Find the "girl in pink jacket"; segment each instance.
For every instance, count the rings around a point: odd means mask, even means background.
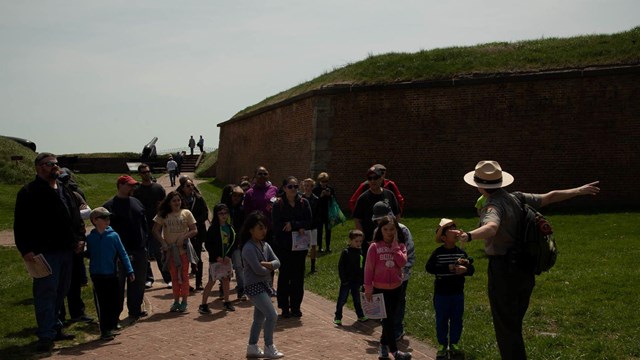
[[[373,242],[368,250],[365,263],[364,278],[365,297],[370,302],[374,293],[383,293],[387,317],[382,322],[382,334],[380,340],[379,359],[390,359],[389,355],[390,351],[394,355],[394,359],[411,359],[411,353],[406,353],[398,350],[394,333],[395,314],[401,292],[402,278],[402,269],[407,261],[407,254],[404,236],[394,216],[386,216],[378,221],[378,229],[374,233]]]

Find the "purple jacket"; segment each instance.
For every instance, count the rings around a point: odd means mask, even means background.
[[[275,200],[278,189],[269,182],[267,182],[264,187],[258,184],[254,184],[245,194],[243,202],[245,214],[247,215],[256,210],[261,210],[269,221],[268,227],[271,229],[271,222],[273,201]]]

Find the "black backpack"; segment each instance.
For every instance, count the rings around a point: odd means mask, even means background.
[[[522,212],[520,224],[519,245],[520,254],[525,257],[525,265],[537,275],[550,270],[556,263],[558,252],[555,240],[553,234],[553,230],[550,224],[543,215],[534,208],[526,203],[522,193],[513,193],[512,195]]]

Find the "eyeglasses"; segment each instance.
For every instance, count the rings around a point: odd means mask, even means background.
[[[296,185],[292,184],[289,184],[285,187],[288,189],[298,189],[299,187],[299,185],[295,184]]]
[[[147,174],[151,172],[152,171],[147,170],[145,171],[141,171],[138,173],[143,174]]]
[[[57,162],[51,161],[47,161],[40,164],[41,165],[45,165],[49,167],[58,166],[59,163]]]
[[[369,181],[376,180],[380,179],[380,176],[370,176],[367,178]]]
[[[270,175],[266,172],[259,172],[255,175],[260,176],[267,176]]]

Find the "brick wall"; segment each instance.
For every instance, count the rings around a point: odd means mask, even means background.
[[[328,88],[311,92],[220,124],[221,129],[217,174],[224,182],[234,182],[243,174],[252,174],[255,167],[261,163],[269,169],[275,182],[290,174],[303,178],[326,170],[330,174],[340,203],[344,205],[359,182],[364,180],[366,169],[373,163],[386,164],[389,178],[395,180],[406,199],[407,209],[424,209],[472,206],[479,193],[462,181],[462,176],[481,159],[496,159],[517,181],[507,189],[537,192],[576,186],[592,180],[600,180],[603,192],[595,198],[570,200],[565,206],[588,206],[638,207],[640,195],[635,186],[640,170],[640,66],[627,67],[561,71],[537,74],[499,75],[484,78],[384,85]]]

